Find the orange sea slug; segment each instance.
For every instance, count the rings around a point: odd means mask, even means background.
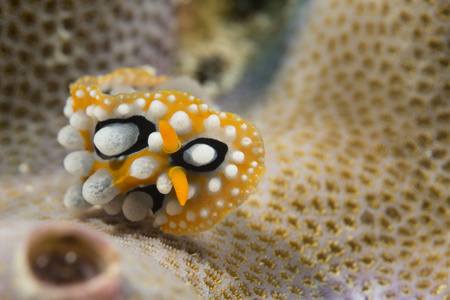
[[[164,232],[176,234],[190,234],[207,230],[247,199],[265,171],[263,143],[258,129],[235,114],[215,111],[195,96],[184,91],[170,90],[157,90],[157,84],[167,81],[168,77],[157,77],[147,68],[125,68],[101,77],[84,76],[71,85],[71,96],[67,101],[64,112],[71,122],[59,132],[58,139],[63,146],[77,151],[69,154],[63,162],[67,171],[82,178],[81,182],[69,188],[64,198],[65,205],[73,210],[82,211],[93,205],[101,205],[109,214],[116,214],[122,211],[126,218],[132,221],[140,221],[150,216],[154,226],[159,226]]]

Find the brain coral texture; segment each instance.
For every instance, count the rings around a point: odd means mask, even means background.
[[[128,1],[126,5],[121,1],[73,1],[0,1],[0,111],[0,143],[2,150],[0,165],[2,172],[13,173],[21,163],[23,171],[26,163],[34,170],[47,163],[50,158],[59,157],[61,148],[53,138],[64,121],[60,113],[64,103],[60,100],[68,97],[67,89],[68,84],[84,74],[100,74],[124,66],[133,66],[149,64],[166,73],[170,70],[174,39],[173,6],[170,1],[155,0],[149,1],[136,0]],[[42,145],[55,150],[49,152]]]
[[[163,235],[146,224],[132,226],[119,217],[108,217],[96,211],[78,218],[69,215],[62,206],[61,198],[70,180],[60,171],[19,180],[13,180],[3,189],[1,217],[72,219],[107,233],[131,253],[155,260],[187,283],[205,299],[450,299],[450,155],[450,75],[450,6],[447,1],[326,0],[310,2],[306,17],[298,23],[298,30],[291,40],[291,49],[285,60],[285,66],[263,101],[246,115],[259,127],[266,146],[266,174],[256,193],[241,207],[208,232],[192,236],[178,237]],[[19,183],[27,188],[22,191],[17,187]]]

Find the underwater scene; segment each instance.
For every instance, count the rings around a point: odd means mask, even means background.
[[[129,0],[0,0],[0,299],[343,299],[413,299],[450,300],[450,3],[445,0]]]

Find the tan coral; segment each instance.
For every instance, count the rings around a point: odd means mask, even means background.
[[[446,7],[444,2],[431,1],[420,3],[405,1],[398,5],[388,1],[343,1],[321,1],[311,7],[310,16],[297,36],[283,74],[274,85],[267,104],[251,114],[265,136],[269,176],[261,186],[262,196],[254,198],[262,204],[259,214],[252,210],[252,221],[258,219],[269,231],[276,226],[289,226],[288,215],[297,220],[302,227],[291,231],[288,239],[275,239],[273,250],[286,243],[294,254],[301,270],[294,281],[306,298],[321,294],[327,299],[343,295],[365,295],[370,297],[394,299],[415,297],[440,299],[450,296],[448,283],[450,244],[448,232],[450,228],[450,179],[447,165],[450,133],[449,110],[449,23],[442,17]],[[293,210],[290,214],[282,213],[267,206],[266,201],[275,201],[287,210]],[[287,268],[281,259],[273,257],[278,261],[276,271]],[[271,218],[265,217],[268,209]],[[319,272],[325,276],[314,277]]]

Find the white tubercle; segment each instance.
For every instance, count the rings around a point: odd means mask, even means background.
[[[225,135],[227,139],[228,140],[233,142],[236,137],[236,130],[235,126],[229,125],[225,127]]]
[[[220,118],[216,115],[211,115],[206,119],[204,121],[204,126],[206,130],[207,131],[211,132],[216,133],[220,130]]]
[[[152,118],[157,119],[163,116],[167,113],[167,106],[160,101],[159,100],[155,100],[153,101],[152,101],[149,107],[149,113]]]
[[[192,104],[188,106],[188,111],[191,113],[198,113],[198,106],[196,104]]]
[[[242,137],[241,144],[242,145],[245,147],[247,147],[251,145],[252,144],[252,140],[248,137],[244,137],[243,139]]]
[[[188,200],[189,200],[196,195],[196,194],[198,190],[198,186],[196,184],[192,183],[188,184]]]
[[[107,119],[108,118],[108,114],[107,113],[101,106],[96,106],[94,110],[94,115],[99,121],[103,121]]]
[[[245,157],[244,153],[240,151],[236,151],[234,152],[233,152],[232,156],[232,160],[239,164],[243,162]]]
[[[163,140],[160,133],[158,132],[154,132],[150,134],[148,138],[148,146],[150,151],[153,152],[160,152],[162,149],[163,144]]]
[[[125,217],[129,220],[135,222],[143,220],[148,214],[153,205],[153,200],[151,196],[144,192],[135,191],[127,195],[123,203],[122,209]]]
[[[80,149],[84,148],[84,146],[85,142],[80,133],[78,130],[70,125],[67,125],[60,130],[58,134],[57,139],[60,144],[66,148],[71,149]]]
[[[216,158],[217,154],[214,148],[206,144],[195,144],[184,152],[183,155],[183,159],[188,163],[195,166],[201,166],[209,164],[212,161]]]
[[[172,94],[168,96],[167,99],[168,101],[172,103],[176,101],[176,97]]]
[[[103,205],[102,206],[106,213],[110,215],[115,215],[119,214],[122,210],[122,206],[126,196],[127,195],[123,194],[117,196],[109,202]]]
[[[211,193],[215,193],[219,191],[220,191],[222,184],[220,178],[216,177],[214,178],[212,178],[208,183],[208,189]]]
[[[92,205],[85,200],[82,194],[82,183],[80,182],[70,187],[69,187],[64,196],[63,201],[64,205],[71,210],[75,212],[82,212],[91,207]]]
[[[176,199],[170,199],[167,204],[165,209],[167,214],[171,216],[177,215],[177,214],[181,213],[183,208],[182,207]]]
[[[86,114],[91,117],[94,117],[94,112],[96,105],[92,104],[90,105],[86,108]]]
[[[161,209],[155,213],[154,223],[153,224],[154,227],[158,227],[168,222],[167,218],[163,210]]]
[[[127,150],[133,146],[136,142],[138,138],[139,134],[139,128],[135,124],[129,123],[119,123],[107,125],[95,133],[93,141],[95,145],[100,152],[105,155],[112,156],[117,155]]]
[[[101,168],[88,178],[83,185],[82,190],[82,194],[85,199],[90,203],[94,205],[102,205],[107,203],[113,199],[114,197],[118,195],[120,191],[117,187],[113,186],[113,180],[109,172],[105,169]]]
[[[80,89],[76,91],[75,94],[76,97],[80,98],[84,97],[85,94],[83,90]]]
[[[170,124],[176,132],[178,134],[186,134],[190,132],[192,128],[192,122],[188,115],[183,111],[176,111],[172,116],[169,121]]]
[[[156,186],[158,190],[161,194],[168,194],[171,190],[173,186],[172,182],[171,182],[170,178],[166,172],[163,172],[163,173],[159,175],[156,182]]]
[[[73,107],[71,106],[66,104],[63,109],[63,112],[66,117],[69,118],[73,115],[74,111],[73,113]]]
[[[232,179],[236,177],[238,173],[238,169],[236,165],[232,164],[229,164],[225,169],[225,175],[228,179]]]
[[[235,196],[239,195],[240,191],[239,188],[234,188],[231,190],[231,194],[234,196]]]
[[[209,217],[210,212],[208,208],[202,208],[200,211],[200,216],[203,218],[205,218]]]
[[[196,218],[194,213],[190,211],[189,210],[186,214],[186,217],[187,221],[191,221],[189,222],[195,221]]]
[[[71,174],[77,176],[83,177],[89,175],[92,169],[94,158],[92,152],[84,150],[80,151],[70,152],[65,158],[63,162],[65,169]]]
[[[134,103],[135,105],[141,109],[144,107],[145,107],[146,103],[146,100],[143,98],[139,98],[135,100]]]
[[[116,113],[120,115],[126,115],[130,113],[131,109],[130,105],[125,103],[123,103],[119,105],[115,110]]]
[[[69,96],[66,101],[66,105],[68,105],[72,107],[73,107],[75,102],[74,103],[74,99],[70,96]]]
[[[146,179],[153,175],[155,171],[156,171],[160,164],[159,163],[156,159],[150,156],[145,156],[135,159],[130,167],[129,172],[130,172],[130,176],[140,179]]]
[[[70,117],[69,121],[72,126],[80,130],[86,130],[89,128],[91,119],[90,118],[83,110],[80,109],[73,113],[74,114]]]

